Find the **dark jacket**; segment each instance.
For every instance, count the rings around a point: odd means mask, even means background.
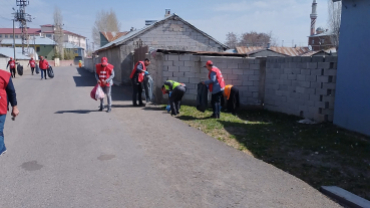
[[[197,110],[202,111],[200,112],[205,112],[208,106],[208,91],[207,86],[201,83],[199,83],[197,87]]]

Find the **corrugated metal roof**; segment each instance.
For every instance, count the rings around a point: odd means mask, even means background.
[[[57,45],[56,42],[49,38],[45,37],[35,36],[35,41],[32,36],[31,36],[29,40],[29,44],[32,45],[35,43],[37,45]],[[13,45],[13,39],[3,39],[1,42],[1,44],[6,45]],[[22,43],[21,39],[15,39],[15,44],[17,45],[22,44]]]
[[[245,57],[248,55],[246,54],[233,53],[227,52],[221,52],[203,51],[188,51],[180,50],[162,49],[156,49],[157,52],[159,52],[167,54],[172,54],[170,53],[177,54],[190,54],[199,55],[216,56],[224,56],[241,57]]]
[[[173,18],[177,18],[181,21],[187,24],[191,27],[207,37],[211,39],[220,45],[225,49],[228,49],[229,47],[222,43],[217,40],[206,33],[197,28],[193,25],[183,19],[176,14],[175,13],[163,19],[145,27],[141,29],[132,31],[130,32],[126,35],[119,38],[118,39],[107,44],[98,49],[97,51],[100,51],[109,48],[113,46],[124,44],[125,42],[130,40],[135,37],[143,33],[152,28],[153,28],[167,20]]]
[[[108,41],[109,42],[116,40],[121,37],[128,34],[130,32],[100,32]]]
[[[9,47],[0,47],[0,54],[7,57],[13,57],[14,59],[14,52],[13,48]],[[31,58],[27,55],[23,55],[22,52],[22,48],[18,47],[15,48],[16,54],[16,59],[27,60]],[[30,53],[34,53],[33,48],[28,48],[31,50]],[[36,57],[38,57],[37,55]]]
[[[67,42],[68,43],[63,43],[64,48],[71,49],[77,49],[77,48],[81,49],[82,47],[75,45],[71,43]]]
[[[310,51],[308,47],[272,47],[268,48],[264,47],[237,47],[237,49],[238,53],[242,54],[246,54],[250,55],[261,51],[267,50],[282,54],[288,56],[299,56],[306,53]]]
[[[328,48],[330,49],[322,50],[314,51],[310,51],[306,53],[301,55],[302,56],[312,56],[322,52],[328,55],[338,52],[336,50],[336,48]]]

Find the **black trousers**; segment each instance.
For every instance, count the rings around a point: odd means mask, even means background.
[[[182,86],[178,86],[173,90],[171,95],[169,99],[170,100],[171,112],[172,115],[176,115],[180,113],[179,112],[181,105],[181,101],[186,91],[186,87]]]
[[[220,92],[213,94],[212,93],[211,105],[212,103],[213,115],[220,117],[218,116],[220,116],[221,106],[221,98],[223,95],[223,91],[220,91]]]
[[[31,69],[32,75],[33,75],[35,68],[36,67],[31,67]]]
[[[133,90],[132,97],[133,104],[134,106],[138,105],[137,102],[138,101],[139,101],[139,105],[142,105],[143,104],[142,97],[142,91],[143,91],[141,83],[140,83],[135,79],[133,80],[132,81]]]
[[[11,68],[10,70],[12,78],[15,78],[16,71],[15,67],[14,69]]]
[[[47,70],[41,70],[41,73],[44,73],[44,78],[47,79]]]
[[[239,90],[237,88],[233,87],[231,89],[230,96],[229,100],[226,101],[226,107],[227,111],[233,113],[231,114],[235,115],[238,108],[239,108],[240,104]]]

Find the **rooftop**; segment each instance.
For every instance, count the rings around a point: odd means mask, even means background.
[[[111,42],[119,38],[128,34],[130,32],[99,32],[110,42]]]
[[[238,52],[238,53],[243,54],[248,54],[248,55],[256,53],[265,50],[269,50],[278,53],[288,56],[299,56],[306,53],[310,51],[308,47],[272,47],[268,48],[264,47],[247,47],[241,46],[243,47],[238,47],[236,48]]]
[[[2,55],[6,57],[13,57],[14,59],[14,52],[13,48],[9,47],[0,47],[0,55]],[[30,59],[30,56],[26,55],[23,55],[22,53],[22,49],[21,47],[17,47],[15,48],[16,54],[16,59],[26,60]],[[33,52],[30,53],[32,53],[34,52],[33,48],[31,48],[29,49]]]
[[[0,28],[0,34],[13,34],[13,28]],[[41,31],[41,29],[37,28],[28,28],[28,30],[27,30],[29,34],[31,34],[40,33]],[[14,29],[15,34],[20,34],[22,33],[21,29],[17,28]]]

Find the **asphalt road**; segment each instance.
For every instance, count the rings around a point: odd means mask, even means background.
[[[125,88],[113,87],[113,113],[98,112],[98,103],[90,98],[89,94],[95,83],[93,74],[71,67],[55,68],[55,79],[41,80],[39,75],[31,76],[27,70],[23,77],[14,79],[20,111],[19,117],[13,122],[8,115],[5,127],[5,140],[8,150],[5,156],[0,157],[0,208],[35,207],[86,207],[90,208],[99,207],[221,207],[338,207],[338,205],[302,181],[272,166],[236,150],[214,139],[155,108],[132,108],[129,95]]]

